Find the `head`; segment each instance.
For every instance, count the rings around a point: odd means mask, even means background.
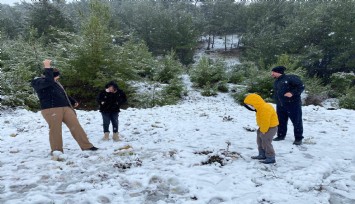
[[[264,104],[265,102],[260,95],[253,93],[249,94],[248,94],[244,100],[244,106],[248,109],[254,111]]]
[[[284,66],[279,66],[275,67],[272,69],[271,76],[274,78],[278,78],[282,75],[283,75],[286,69]]]
[[[112,81],[111,81],[105,85],[105,88],[109,90],[111,92],[116,92],[118,90],[118,86],[116,82]]]

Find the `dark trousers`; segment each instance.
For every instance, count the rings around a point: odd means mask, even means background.
[[[117,112],[101,112],[103,120],[103,131],[106,132],[110,132],[109,130],[109,126],[111,122],[112,124],[113,133],[117,133],[118,131],[118,123],[119,123],[118,119],[119,113]]]
[[[302,140],[303,138],[303,129],[302,112],[301,103],[289,103],[284,106],[281,106],[277,105],[277,113],[279,121],[278,131],[277,136],[280,137],[285,137],[287,133],[287,129],[288,119],[290,118],[291,122],[293,123],[294,129],[294,134],[295,140]]]

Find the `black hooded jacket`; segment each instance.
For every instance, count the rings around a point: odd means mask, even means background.
[[[53,69],[51,68],[49,69],[45,69],[44,75],[46,76],[42,77],[38,77],[32,80],[31,84],[32,86],[35,90],[37,94],[40,101],[40,105],[42,110],[44,109],[70,106],[69,102],[63,89],[59,84],[55,82],[53,75]],[[70,101],[71,105],[74,105],[77,101],[70,97],[68,97]]]
[[[284,74],[275,80],[274,85],[274,97],[275,101],[278,106],[284,106],[290,104],[301,104],[301,93],[304,91],[305,87],[303,83],[298,76],[294,75],[286,75]],[[288,97],[284,96],[285,92],[286,94],[287,92],[291,92],[293,96],[292,97]]]
[[[113,86],[115,90],[118,90],[114,93],[108,92],[105,91],[107,90],[102,90],[97,97],[97,101],[99,105],[99,108],[100,112],[119,112],[120,110],[120,106],[128,101],[127,100],[125,93],[122,90],[118,88],[118,85],[114,82],[110,82],[104,87],[107,88]]]

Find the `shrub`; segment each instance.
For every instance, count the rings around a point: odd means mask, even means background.
[[[305,88],[305,92],[307,95],[305,99],[305,105],[321,105],[321,104],[324,100],[328,98],[328,87],[323,85],[320,78],[313,77],[311,78],[305,78],[304,80]]]
[[[208,81],[206,85],[204,85],[203,90],[201,94],[204,96],[216,96],[217,94],[217,86],[211,85]]]
[[[329,93],[330,97],[338,98],[346,94],[351,87],[353,82],[355,81],[355,77],[354,73],[349,73],[339,72],[331,75],[330,80],[331,80],[330,85],[331,90]]]
[[[176,53],[172,52],[170,54],[163,57],[164,58],[159,61],[160,62],[156,69],[154,71],[155,73],[154,80],[157,81],[164,83],[168,83],[182,73],[183,69],[182,65],[181,64],[178,60],[176,60],[175,54]]]
[[[229,82],[232,83],[236,84],[244,82],[247,78],[253,77],[258,75],[258,71],[259,71],[255,63],[250,62],[246,62],[244,63],[235,65],[229,72]]]
[[[200,87],[198,88],[203,88],[207,85],[209,86],[213,86],[219,82],[222,81],[226,81],[227,77],[225,71],[225,65],[223,61],[218,60],[215,62],[211,59],[204,57],[202,57],[202,58],[199,62],[191,71],[191,79],[195,86]]]
[[[349,89],[347,94],[341,97],[340,96],[339,103],[340,108],[343,108],[355,110],[355,87],[353,87]]]

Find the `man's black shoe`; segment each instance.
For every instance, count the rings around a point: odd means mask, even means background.
[[[100,148],[98,148],[94,146],[88,149],[85,149],[85,151],[95,151],[99,149]]]
[[[301,145],[302,144],[302,140],[296,140],[292,143],[295,145]]]
[[[275,138],[274,137],[273,141],[278,141],[285,140],[285,137],[281,137],[279,136]]]

